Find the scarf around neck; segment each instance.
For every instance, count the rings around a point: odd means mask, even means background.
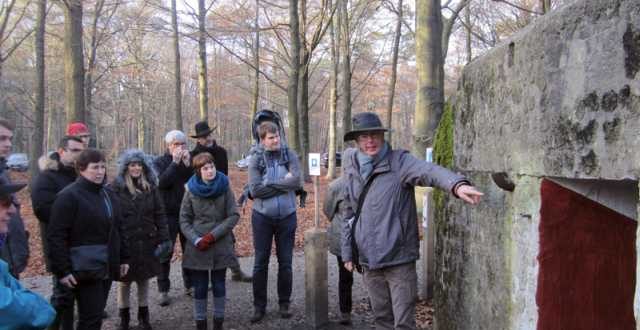
[[[369,156],[359,150],[358,150],[356,155],[359,166],[359,172],[362,179],[366,181],[373,170],[374,166],[381,160],[385,157],[389,149],[387,142],[385,141],[381,149],[377,154],[373,156]]]
[[[190,192],[199,197],[206,198],[215,198],[225,193],[229,188],[229,181],[227,176],[220,172],[216,172],[216,177],[211,182],[205,183],[201,178],[194,174],[187,182],[187,186]]]

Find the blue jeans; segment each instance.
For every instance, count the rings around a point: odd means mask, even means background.
[[[297,225],[297,218],[295,212],[288,216],[281,219],[269,218],[255,211],[252,212],[252,228],[254,243],[254,248],[255,256],[253,274],[253,284],[254,306],[256,309],[265,311],[267,303],[267,293],[268,271],[269,260],[271,253],[272,241],[275,237],[276,253],[278,261],[278,274],[277,287],[279,300],[279,304],[289,303],[292,290],[292,256],[295,239],[295,233]]]

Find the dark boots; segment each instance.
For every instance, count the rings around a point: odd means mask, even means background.
[[[215,318],[214,316],[213,323],[213,330],[223,330],[223,326],[224,318]]]
[[[206,319],[204,320],[196,320],[196,329],[199,330],[207,330],[207,321]]]
[[[120,308],[119,311],[120,323],[118,329],[119,330],[129,330],[130,316],[130,309],[128,308]]]
[[[139,328],[143,330],[152,330],[152,328],[149,321],[149,310],[148,306],[143,306],[145,307],[139,307],[138,314],[138,320]]]

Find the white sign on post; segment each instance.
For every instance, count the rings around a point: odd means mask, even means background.
[[[320,154],[318,153],[309,153],[309,159],[308,157],[309,165],[309,174],[312,176],[319,176],[321,175],[320,162]]]

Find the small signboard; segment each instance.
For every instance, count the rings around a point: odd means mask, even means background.
[[[426,161],[429,162],[433,162],[433,148],[426,148]]]
[[[313,176],[319,176],[321,175],[320,162],[320,153],[309,153],[308,162],[309,160],[309,174]]]

